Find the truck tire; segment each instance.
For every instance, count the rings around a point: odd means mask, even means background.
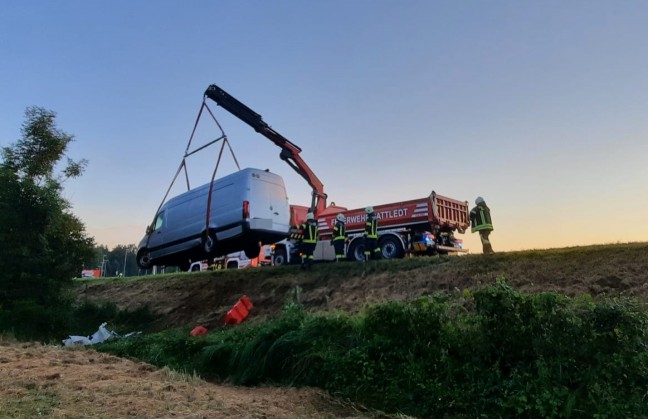
[[[347,253],[347,259],[351,261],[361,261],[365,260],[364,249],[364,244],[362,240],[356,239],[350,243]]]
[[[140,268],[145,269],[150,269],[152,266],[152,260],[150,256],[150,254],[147,249],[141,249],[137,254],[137,264]]]
[[[238,263],[235,261],[230,261],[232,262],[228,262],[226,266],[226,269],[238,269]]]
[[[388,235],[382,237],[378,242],[381,249],[382,257],[384,259],[389,259],[402,258],[404,255],[404,249],[401,241],[396,237],[392,235]]]
[[[272,257],[272,265],[275,266],[279,266],[286,265],[287,263],[287,259],[286,250],[284,249],[276,249],[274,254]]]

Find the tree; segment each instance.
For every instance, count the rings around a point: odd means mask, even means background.
[[[2,161],[0,165],[0,242],[4,248],[0,255],[0,330],[13,331],[17,337],[50,339],[64,325],[71,310],[72,301],[68,297],[67,290],[85,262],[92,259],[94,240],[86,235],[85,226],[70,210],[70,205],[61,195],[63,181],[81,175],[87,162],[83,160],[76,162],[64,155],[73,137],[59,130],[55,123],[55,113],[38,107],[31,107],[26,110],[26,119],[22,127],[22,137],[16,144],[2,148]],[[55,169],[64,157],[68,162],[58,174]]]
[[[116,276],[120,274],[124,276],[132,276],[140,274],[140,270],[136,262],[136,256],[137,246],[133,244],[128,245],[117,245],[110,252],[105,245],[100,245],[95,248],[96,261],[97,259],[99,261],[97,266],[103,265],[104,273],[103,271],[104,276]],[[105,256],[105,264],[103,262]]]

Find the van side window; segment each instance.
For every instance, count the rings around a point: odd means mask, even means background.
[[[163,226],[164,218],[164,212],[161,212],[158,216],[156,220],[154,230],[157,230]]]

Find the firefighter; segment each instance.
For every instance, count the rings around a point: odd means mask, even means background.
[[[475,201],[476,206],[470,212],[471,232],[479,232],[484,254],[490,254],[494,253],[492,246],[489,239],[489,235],[493,229],[492,221],[489,207],[486,205],[485,200],[481,197],[477,197]]]
[[[313,212],[308,212],[306,218],[307,218],[306,223],[302,225],[303,229],[302,252],[303,250],[301,269],[310,269],[313,263],[313,253],[315,249],[319,236],[317,220],[316,222]]]
[[[378,236],[377,232],[378,226],[378,220],[373,208],[370,206],[365,209],[367,216],[365,225],[364,240],[364,249],[365,261],[367,261],[371,258],[380,259],[381,250],[378,244]]]
[[[336,216],[337,220],[333,228],[333,233],[332,244],[335,250],[335,261],[338,262],[343,259],[344,259],[345,255],[346,228],[345,225],[346,217],[341,213]]]

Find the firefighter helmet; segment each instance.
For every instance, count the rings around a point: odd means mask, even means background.
[[[308,212],[306,216],[306,219],[309,220],[313,220],[314,218],[314,214],[312,212]]]
[[[341,213],[339,213],[336,218],[337,218],[338,221],[343,221],[341,222],[345,221],[345,216]]]
[[[486,203],[485,202],[484,198],[480,197],[482,196],[478,196],[475,201],[476,206],[477,205]]]
[[[373,213],[374,211],[373,207],[371,206],[369,206],[365,208],[365,212],[368,214]]]

